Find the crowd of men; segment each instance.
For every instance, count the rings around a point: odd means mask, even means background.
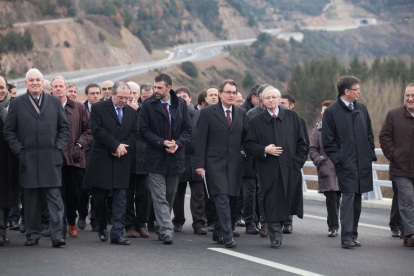
[[[175,232],[180,232],[185,221],[184,205],[187,182],[191,190],[190,205],[194,235],[206,235],[212,231],[212,240],[229,248],[237,246],[234,237],[241,236],[235,229],[236,225],[245,226],[245,233],[270,238],[271,248],[281,248],[283,234],[293,233],[293,215],[303,218],[302,169],[311,146],[311,158],[317,167],[321,188],[327,198],[329,237],[336,237],[339,228],[338,213],[340,208],[341,248],[361,247],[361,243],[357,240],[362,194],[373,190],[372,162],[376,160],[374,140],[369,114],[366,107],[358,101],[360,93],[359,80],[351,76],[341,77],[337,83],[338,99],[322,103],[323,121],[315,127],[310,142],[305,120],[294,111],[295,98],[267,84],[253,86],[244,102],[235,80],[226,79],[217,87],[211,87],[199,93],[196,106],[192,106],[192,93],[188,87],[183,86],[173,90],[171,77],[166,74],[158,74],[152,83],[143,84],[106,81],[100,85],[92,83],[85,87],[86,102],[76,101],[78,87],[58,75],[50,81],[44,80],[41,72],[34,68],[27,71],[25,83],[28,91],[16,98],[16,88],[0,76],[0,245],[7,244],[6,227],[26,234],[25,246],[36,246],[42,237],[51,237],[53,247],[65,246],[67,237],[77,238],[79,229],[85,229],[88,216],[92,229],[103,243],[109,239],[111,244],[131,245],[129,238],[148,238],[151,231],[156,231],[158,241],[172,245]],[[404,106],[390,110],[380,134],[381,147],[391,163],[390,168],[396,195],[393,214],[399,216],[400,223],[392,229],[393,236],[401,236],[404,246],[414,246],[413,146],[412,131],[414,124],[414,84],[409,84],[405,90]],[[323,186],[324,177],[329,177],[334,186]],[[109,233],[107,228],[109,224],[113,225]]]

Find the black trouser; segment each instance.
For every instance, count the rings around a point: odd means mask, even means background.
[[[211,225],[215,225],[216,219],[216,214],[215,205],[211,198],[211,195],[209,199],[205,186],[206,185],[203,185],[204,189],[205,199],[205,216],[207,220],[207,224],[210,226]]]
[[[15,206],[11,208],[10,209],[8,217],[8,222],[12,222],[13,221],[17,223],[19,223],[20,217],[20,210],[18,205]]]
[[[342,193],[342,201],[340,205],[340,211],[341,233],[341,238],[342,242],[349,242],[358,238],[358,225],[361,212],[361,193]]]
[[[128,230],[133,229],[137,231],[141,228],[146,228],[146,223],[148,223],[149,216],[151,205],[149,186],[148,178],[148,174],[130,174],[130,184],[129,188],[126,193],[126,206],[125,229]]]
[[[237,202],[236,219],[236,223],[238,220],[242,220],[244,216],[244,208],[243,210],[244,202],[244,195],[243,191],[244,191],[243,185],[241,185],[240,193],[238,197],[237,198]]]
[[[257,178],[255,177],[243,177],[242,180],[243,193],[244,205],[243,214],[244,212],[244,220],[246,224],[246,227],[252,224],[256,225],[258,223],[258,219],[256,213],[256,208]]]
[[[88,215],[89,205],[90,191],[88,190],[82,189],[80,193],[78,208],[78,213],[80,218],[85,219]]]
[[[81,192],[81,188],[83,180],[84,174],[84,169],[73,166],[64,166],[62,169],[62,185],[61,190],[62,198],[64,202],[65,206],[65,212],[68,224],[72,226],[76,224],[77,212]]]
[[[338,230],[339,228],[339,212],[341,196],[341,192],[339,191],[327,191],[323,193],[326,197],[327,218],[327,222],[329,231]]]
[[[41,216],[41,230],[45,230],[49,228],[50,217],[46,198],[46,192],[39,194],[39,200]],[[20,198],[22,205],[22,209],[20,210],[21,220],[24,225],[25,223],[25,218],[24,220],[25,214],[25,203],[24,188],[21,187],[20,194]]]
[[[0,239],[1,239],[6,237],[6,233],[7,225],[10,209],[8,208],[0,208]]]
[[[204,216],[205,209],[204,180],[196,180],[188,182],[190,186],[191,190],[190,208],[192,216],[193,221],[192,225],[193,229],[197,229],[202,228],[205,223]],[[178,187],[173,205],[174,217],[172,221],[174,225],[178,224],[182,226],[185,222],[185,216],[184,209],[185,197],[187,182],[179,182]]]
[[[402,230],[402,222],[399,210],[398,203],[398,189],[396,185],[395,181],[392,181],[393,196],[391,209],[390,216],[390,220],[389,225],[392,231],[393,231],[396,229]]]
[[[211,195],[212,200],[215,204],[216,210],[216,217],[217,217],[214,230],[213,235],[218,236],[222,236],[224,240],[229,238],[233,238],[234,223],[232,222],[230,206],[232,197],[227,195]],[[237,206],[237,200],[233,199],[233,202],[236,202],[235,206]]]

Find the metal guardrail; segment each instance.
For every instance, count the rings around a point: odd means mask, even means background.
[[[368,193],[364,193],[362,197],[364,201],[365,200],[383,200],[382,193],[380,187],[392,187],[392,182],[387,180],[378,180],[377,171],[389,171],[389,165],[385,164],[372,164],[373,184],[374,186],[372,191]],[[302,168],[303,189],[304,192],[310,191],[308,190],[306,181],[318,181],[318,175],[305,175]],[[306,161],[304,167],[315,167],[312,161]],[[375,151],[376,155],[383,155],[382,149],[378,148]]]

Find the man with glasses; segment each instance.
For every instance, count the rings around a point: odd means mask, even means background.
[[[264,205],[264,210],[267,222],[271,244],[271,248],[280,248],[283,236],[282,229],[283,221],[290,215],[296,215],[303,219],[303,197],[301,183],[300,184],[292,180],[294,170],[303,166],[307,157],[307,151],[308,145],[303,134],[299,117],[296,112],[286,109],[279,108],[280,91],[269,85],[263,92],[263,99],[266,110],[251,119],[245,143],[245,148],[247,153],[256,159],[259,182],[262,190]]]
[[[233,224],[230,205],[240,193],[241,181],[244,155],[241,154],[244,138],[246,131],[245,127],[246,113],[244,109],[234,106],[235,99],[237,94],[237,83],[233,80],[227,79],[220,84],[219,93],[220,101],[216,104],[203,108],[201,111],[199,120],[197,124],[197,136],[195,149],[196,157],[196,171],[201,177],[205,178],[208,194],[214,203],[216,208],[216,220],[213,235],[213,240],[230,248],[236,246],[233,232],[234,228],[235,218]]]
[[[374,138],[371,125],[371,121],[366,106],[358,101],[360,93],[360,81],[356,77],[350,76],[343,76],[338,80],[337,85],[338,94],[336,102],[332,104],[325,110],[322,123],[322,142],[324,151],[335,166],[336,173],[340,187],[342,200],[340,207],[341,235],[341,248],[361,247],[361,243],[357,240],[358,236],[358,226],[361,210],[361,199],[362,193],[366,193],[373,190],[372,166],[372,162],[377,160],[375,152]]]
[[[109,81],[104,81],[101,87],[102,87],[102,99],[99,101],[105,101],[109,100],[112,96],[112,89],[114,84],[113,82],[108,80]]]
[[[131,160],[131,154],[128,147],[137,141],[138,133],[138,118],[135,110],[127,104],[131,94],[131,90],[127,84],[122,82],[118,82],[114,84],[111,94],[112,98],[106,101],[97,103],[92,106],[92,110],[90,118],[90,126],[94,139],[92,145],[92,149],[89,163],[86,171],[85,182],[92,186],[92,190],[99,231],[98,235],[101,241],[105,242],[108,238],[107,223],[107,198],[112,190],[113,195],[112,208],[112,216],[113,226],[110,233],[111,240],[111,244],[129,245],[131,242],[123,237],[123,235],[126,206],[126,191],[129,187],[129,176]]]

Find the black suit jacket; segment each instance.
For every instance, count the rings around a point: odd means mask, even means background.
[[[238,196],[240,192],[244,155],[241,154],[244,137],[246,133],[245,122],[246,124],[246,110],[232,105],[232,125],[229,126],[220,100],[217,104],[203,108],[200,113],[200,117],[197,124],[197,135],[195,148],[196,156],[196,168],[205,168],[206,179],[210,195],[214,195],[223,194],[233,196]]]
[[[130,151],[127,147],[128,154],[118,158],[112,155],[121,143],[131,145],[135,142],[138,136],[137,114],[135,110],[127,105],[123,109],[123,119],[121,125],[114,107],[112,100],[101,102],[93,104],[90,119],[90,126],[94,139],[92,145],[90,160],[86,171],[85,182],[94,187],[110,190],[114,188],[125,189],[129,188],[129,179],[131,156]]]

